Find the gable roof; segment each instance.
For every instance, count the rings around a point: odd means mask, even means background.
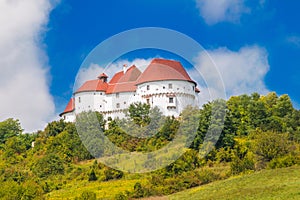
[[[141,71],[134,65],[127,69],[125,73],[122,71],[119,72],[115,74],[109,83],[108,88],[106,92],[108,94],[122,92],[129,92],[136,91],[136,81],[141,74]]]
[[[75,107],[74,106],[74,98],[71,98],[66,107],[64,111],[60,114],[59,115],[60,117],[64,114],[74,111]]]
[[[137,81],[137,85],[140,84],[147,82],[157,81],[168,80],[184,80],[195,83],[196,84],[190,77],[180,62],[172,60],[168,60],[156,58],[156,59],[152,60],[152,61],[142,74]]]

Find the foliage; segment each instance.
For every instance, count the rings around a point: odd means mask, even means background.
[[[84,191],[81,195],[80,197],[76,197],[75,200],[96,200],[97,198],[96,197],[96,193],[88,191]]]
[[[116,199],[127,199],[144,197],[154,195],[166,195],[200,185],[227,178],[236,174],[249,173],[266,168],[276,169],[300,164],[300,111],[293,108],[290,98],[286,95],[278,96],[274,93],[270,93],[264,96],[255,93],[251,95],[243,95],[231,97],[228,101],[222,100],[217,100],[204,104],[202,108],[187,107],[178,118],[170,116],[166,117],[162,115],[158,108],[151,108],[146,104],[133,104],[128,112],[128,118],[120,120],[110,120],[107,128],[104,116],[97,112],[84,112],[78,115],[76,123],[67,123],[62,120],[52,122],[48,124],[45,130],[30,134],[23,134],[18,120],[10,119],[0,122],[0,182],[2,189],[0,193],[0,199],[41,199],[45,198],[54,199],[66,198],[89,199],[101,198]],[[154,172],[143,174],[128,174],[108,167],[91,159],[102,156],[109,156],[113,151],[108,144],[108,140],[123,149],[133,152],[149,152],[157,150],[167,145],[178,137],[189,142],[191,146],[185,146],[186,152],[173,163]],[[202,147],[211,150],[205,157],[201,154]]]
[[[45,178],[51,176],[51,175],[64,174],[64,165],[62,160],[55,154],[50,154],[46,155],[37,161],[33,167],[33,172],[38,176],[42,178]]]
[[[134,103],[129,106],[128,110],[130,119],[132,119],[133,120],[135,124],[139,125],[141,127],[148,125],[150,123],[151,119],[149,115],[150,113],[150,105],[145,103],[137,102],[139,103]]]
[[[15,119],[10,118],[4,121],[0,122],[0,149],[3,145],[8,139],[12,137],[21,135],[22,131],[19,120],[15,120]]]

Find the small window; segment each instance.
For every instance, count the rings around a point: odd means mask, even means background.
[[[81,103],[81,97],[78,98],[79,103]]]
[[[150,90],[150,85],[147,85],[147,90]]]
[[[102,92],[99,94],[102,95]]]
[[[96,93],[93,94],[96,95]]]
[[[119,98],[119,93],[116,93],[116,98]]]
[[[170,84],[172,83],[168,84],[169,89],[172,89],[172,84]]]
[[[150,99],[146,99],[147,104],[150,104]]]
[[[124,104],[126,104],[126,101],[124,101]]]
[[[165,86],[163,86],[163,89],[165,89]]]
[[[116,106],[118,108],[120,108],[120,103],[117,103]]]
[[[66,120],[66,116],[63,116],[64,120]]]
[[[100,105],[100,109],[102,106],[103,105]]]
[[[195,86],[192,86],[192,90],[195,91]]]
[[[174,103],[174,98],[172,97],[169,98],[169,103]]]

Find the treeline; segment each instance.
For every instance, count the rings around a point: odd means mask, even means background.
[[[116,145],[129,151],[151,152],[161,148],[171,142],[179,131],[191,131],[191,126],[196,126],[196,133],[183,155],[173,163],[163,168],[150,173],[140,175],[140,179],[148,181],[138,181],[131,191],[121,192],[112,198],[119,199],[137,198],[155,195],[165,195],[220,179],[225,179],[232,175],[243,173],[248,173],[267,168],[289,167],[300,163],[300,111],[294,108],[288,95],[277,96],[274,92],[263,96],[255,93],[251,95],[232,96],[228,101],[222,100],[216,100],[206,104],[200,109],[189,108],[178,118],[162,116],[158,109],[151,109],[147,104],[132,104],[128,110],[126,119],[105,121],[100,113],[83,113],[77,117],[82,124],[67,123],[61,120],[49,123],[45,129],[32,134],[24,134],[18,120],[8,119],[0,123],[0,183],[2,188],[0,192],[0,198],[7,199],[44,199],[49,192],[62,189],[71,181],[109,181],[115,179],[126,179],[129,174],[113,169],[95,161],[88,165],[78,165],[79,163],[92,159],[99,154],[104,155],[106,150],[97,153],[97,146],[106,140],[101,139],[95,140],[97,134],[97,128]],[[200,156],[210,129],[220,130],[220,135],[211,135],[210,140],[215,144],[210,152],[204,157]],[[96,199],[95,193],[88,191],[77,195],[77,199]],[[96,116],[98,123],[96,127],[91,121],[90,115]],[[96,148],[88,151],[85,145],[91,146]],[[79,133],[89,133],[92,138]],[[185,120],[192,118],[198,121]],[[144,134],[142,138],[138,136]]]

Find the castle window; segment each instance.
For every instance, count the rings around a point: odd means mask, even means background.
[[[165,86],[163,86],[163,89],[165,89]]]
[[[124,104],[126,104],[126,101],[124,101]]]
[[[116,98],[119,98],[119,93],[116,93]]]
[[[146,99],[147,104],[150,104],[150,99]]]
[[[102,95],[102,92],[99,94]]]
[[[172,84],[170,84],[172,83],[168,84],[169,89],[172,89]]]
[[[102,106],[103,105],[100,105],[100,109]]]
[[[81,103],[81,97],[78,98],[79,103]]]
[[[147,90],[150,90],[150,86],[148,84],[147,86]]]
[[[169,103],[174,103],[174,98],[173,97],[169,97]]]
[[[120,103],[117,103],[116,106],[118,108],[120,108]]]

